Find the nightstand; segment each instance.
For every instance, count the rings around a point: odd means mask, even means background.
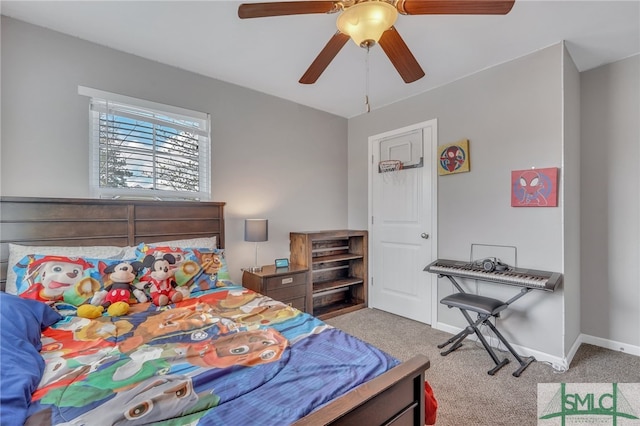
[[[262,271],[253,272],[248,270],[244,270],[242,278],[242,285],[247,288],[287,304],[304,312],[307,294],[307,280],[308,268],[300,265],[290,264],[288,268],[275,268],[275,265],[267,265],[262,267]]]

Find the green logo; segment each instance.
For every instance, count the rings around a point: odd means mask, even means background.
[[[570,391],[565,383],[561,383],[559,388],[542,411],[539,420],[559,418],[562,426],[566,425],[568,418],[571,423],[589,424],[596,423],[609,423],[616,426],[619,419],[626,419],[637,420],[638,418],[631,405],[625,396],[620,390],[617,383],[607,384],[588,383],[576,384],[570,384]],[[558,384],[538,384],[538,404],[542,395],[542,386],[547,385],[554,386]],[[543,421],[538,424],[545,424]]]

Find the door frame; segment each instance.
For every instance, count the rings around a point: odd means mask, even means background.
[[[437,216],[438,184],[437,163],[436,165],[438,141],[437,119],[429,120],[378,134],[369,136],[368,141],[368,229],[370,236],[368,239],[369,243],[368,252],[373,255],[373,243],[375,239],[373,235],[372,223],[373,217],[373,184],[372,179],[374,170],[377,170],[373,163],[374,153],[374,144],[381,139],[398,135],[420,129],[432,128],[433,137],[431,139],[431,146],[423,145],[423,153],[430,152],[432,158],[424,161],[430,161],[431,167],[430,185],[431,195],[431,215],[430,234],[429,238],[433,260],[438,258],[437,252],[438,244],[438,220]],[[437,275],[425,271],[424,274],[427,274],[427,280],[431,285],[431,326],[433,327],[438,322],[438,290],[437,286],[438,282]],[[373,273],[372,273],[373,263],[370,258],[368,269],[368,275],[369,279],[368,288],[368,294],[372,294]],[[428,258],[423,266],[427,266],[432,260]]]

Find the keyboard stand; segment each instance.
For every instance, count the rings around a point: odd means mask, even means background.
[[[522,288],[520,292],[506,302],[496,299],[465,292],[452,276],[442,274],[439,276],[448,278],[459,292],[445,297],[439,302],[451,308],[458,308],[466,319],[469,325],[459,333],[442,344],[438,345],[439,350],[452,343],[450,348],[440,353],[445,356],[462,346],[462,342],[468,335],[475,333],[480,341],[495,363],[495,367],[488,371],[488,375],[493,375],[510,361],[506,357],[501,361],[478,328],[481,324],[486,324],[495,334],[519,363],[520,367],[512,375],[517,377],[536,359],[532,357],[521,357],[492,323],[490,317],[496,317],[512,303],[529,292],[532,288]],[[477,321],[473,320],[468,312],[477,312]]]

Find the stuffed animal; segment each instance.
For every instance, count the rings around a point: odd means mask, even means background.
[[[104,269],[104,273],[110,273],[109,278],[112,282],[108,290],[103,290],[95,294],[90,304],[81,305],[78,309],[77,315],[86,318],[96,318],[102,315],[105,308],[110,316],[121,316],[126,314],[129,309],[129,302],[133,288],[132,283],[135,279],[138,271],[144,267],[143,263],[136,261],[132,262],[124,261],[117,264],[111,265]]]
[[[145,286],[149,288],[152,301],[158,306],[163,306],[181,301],[185,295],[180,291],[176,290],[177,284],[173,278],[175,270],[171,267],[175,262],[175,257],[171,254],[166,253],[162,258],[157,258],[152,255],[147,255],[143,261],[143,265],[151,270],[139,281],[146,283]]]

